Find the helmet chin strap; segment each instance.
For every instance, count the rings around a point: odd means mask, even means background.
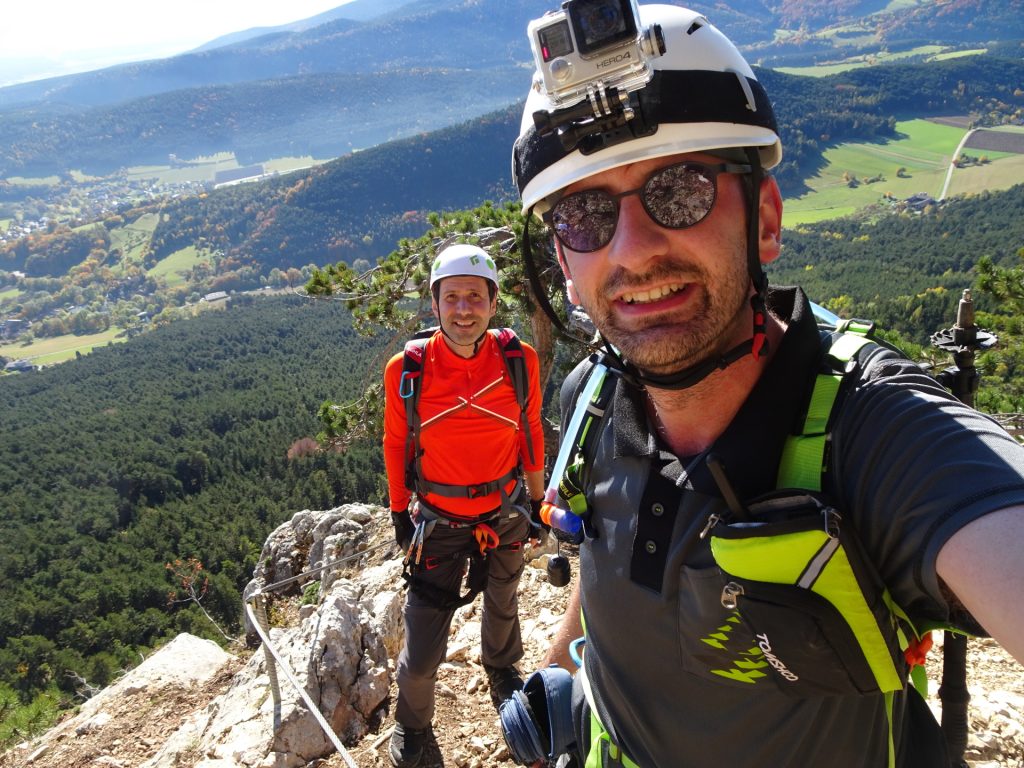
[[[753,339],[746,340],[721,356],[709,358],[699,363],[669,374],[661,375],[645,372],[622,357],[618,352],[602,335],[606,360],[611,368],[618,370],[621,375],[636,386],[670,390],[683,390],[698,384],[715,371],[724,369],[733,363],[741,359],[751,352],[753,347]]]
[[[759,210],[760,190],[763,172],[757,148],[749,147],[744,149],[751,169],[751,174],[741,177],[747,192],[747,239],[746,244],[748,271],[754,291],[750,299],[753,321],[752,336],[725,353],[672,373],[662,375],[645,372],[621,356],[611,343],[600,333],[603,348],[598,348],[590,341],[581,339],[568,331],[549,302],[540,282],[530,243],[529,225],[533,215],[533,206],[527,211],[522,240],[524,264],[534,294],[541,308],[561,334],[573,341],[581,343],[604,355],[608,364],[635,385],[660,389],[681,390],[693,387],[715,371],[724,369],[751,353],[756,361],[768,352],[766,297],[768,282],[760,261],[759,244]]]

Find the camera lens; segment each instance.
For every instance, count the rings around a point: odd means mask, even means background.
[[[624,26],[617,0],[602,2],[598,4],[584,6],[580,12],[580,23],[588,44],[595,44],[622,31]]]
[[[581,55],[587,56],[607,47],[625,43],[636,37],[638,25],[629,0],[571,0],[567,6],[567,12],[572,22],[577,44]]]

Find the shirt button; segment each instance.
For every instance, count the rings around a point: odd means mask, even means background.
[[[664,514],[664,508],[662,504],[658,503],[654,503],[651,508],[651,511],[654,516],[659,517]]]
[[[657,546],[655,542],[651,540],[648,540],[645,545],[645,550],[646,548],[647,553],[652,555],[656,553],[657,549]]]

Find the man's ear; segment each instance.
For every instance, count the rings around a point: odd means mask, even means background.
[[[769,176],[762,181],[760,194],[759,215],[759,246],[760,260],[762,264],[767,264],[775,260],[780,254],[781,250],[782,202],[781,194],[775,179]]]
[[[570,302],[579,307],[581,303],[575,288],[573,280],[564,256],[561,244],[556,237],[555,242],[555,247],[559,265],[565,278],[567,294]]]

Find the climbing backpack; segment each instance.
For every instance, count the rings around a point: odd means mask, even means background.
[[[405,345],[399,392],[405,403],[407,422],[405,485],[422,499],[425,492],[447,497],[476,498],[500,491],[506,503],[504,488],[510,481],[518,478],[520,470],[518,465],[513,467],[504,476],[480,483],[461,485],[433,482],[422,476],[420,438],[422,429],[451,412],[446,411],[423,423],[419,417],[418,406],[427,342],[439,329],[435,327],[417,332]],[[496,340],[512,384],[520,412],[519,422],[524,432],[531,460],[533,449],[527,412],[529,382],[522,345],[512,328],[489,329]]]

